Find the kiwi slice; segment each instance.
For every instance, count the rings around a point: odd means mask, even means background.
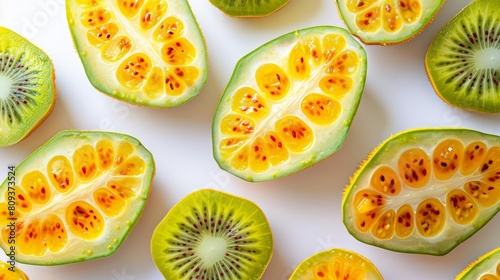
[[[475,261],[470,264],[454,279],[458,280],[500,280],[500,248],[496,248],[480,257]]]
[[[239,60],[220,100],[213,120],[212,137],[214,156],[221,168],[247,181],[264,181],[284,176],[303,169],[331,155],[341,147],[357,110],[365,84],[367,65],[366,51],[345,29],[332,26],[316,26],[288,33],[264,44]]]
[[[434,38],[429,47],[425,59],[425,68],[431,83],[438,96],[450,105],[466,110],[487,113],[500,113],[500,18],[497,13],[500,6],[500,0],[474,0],[463,9],[442,28]]]
[[[259,207],[252,202],[240,197],[218,191],[207,189],[203,189],[189,194],[177,203],[167,214],[154,230],[151,242],[152,258],[165,279],[208,279],[228,280],[236,279],[255,280],[260,279],[270,261],[273,251],[273,239],[271,229],[264,214]]]
[[[343,221],[350,234],[362,242],[390,250],[402,252],[435,255],[444,255],[474,234],[496,215],[500,208],[500,136],[488,134],[466,129],[417,129],[401,132],[388,139],[372,152],[353,177],[345,192],[342,203]]]
[[[0,27],[0,146],[10,146],[24,139],[32,133],[51,113],[55,103],[56,97],[56,91],[54,69],[52,61],[46,53],[29,41],[15,32],[4,27]]]
[[[181,105],[199,94],[207,79],[207,53],[203,36],[187,0],[125,0],[121,1],[105,0],[66,0],[66,14],[73,40],[90,83],[97,89],[107,95],[132,104],[163,108]]]
[[[230,16],[237,17],[260,17],[267,16],[275,12],[287,4],[289,0],[210,0],[211,5],[212,4],[226,14]]]
[[[155,168],[153,156],[138,140],[128,135],[101,131],[62,131],[29,156],[16,167],[9,170],[9,175],[0,187],[0,246],[8,256],[14,247],[16,262],[38,265],[58,265],[84,261],[108,256],[116,252],[136,223],[148,199]]]
[[[13,263],[3,262],[5,261],[0,261],[0,279],[3,280],[29,280],[28,276],[18,267],[15,264],[15,256],[13,256],[11,262]]]
[[[363,280],[382,280],[383,278],[378,270],[371,261],[356,252],[340,248],[335,248],[320,252],[319,252],[303,260],[295,269],[289,279],[290,280],[315,279],[319,280],[324,279]]]
[[[392,45],[404,42],[413,38],[423,31],[432,21],[446,0],[340,0],[336,0],[338,10],[343,20],[352,34],[360,39],[363,43],[371,45]]]

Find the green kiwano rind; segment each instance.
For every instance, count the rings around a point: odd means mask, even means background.
[[[349,233],[361,242],[389,250],[408,253],[435,255],[445,255],[474,234],[493,218],[500,209],[500,189],[498,182],[500,171],[500,136],[465,129],[443,128],[430,128],[405,131],[390,137],[372,152],[355,173],[345,191],[342,204],[343,222]]]
[[[451,106],[466,110],[487,113],[500,113],[500,68],[498,62],[500,58],[500,48],[498,43],[500,27],[500,18],[498,12],[500,0],[477,0],[471,2],[454,17],[446,23],[434,38],[429,47],[425,59],[425,67],[430,81],[435,91],[440,98]]]
[[[254,182],[270,180],[291,174],[310,166],[330,156],[341,148],[357,110],[365,86],[367,66],[366,52],[359,42],[345,29],[333,26],[316,26],[287,33],[264,44],[241,58],[237,63],[217,107],[212,124],[212,141],[214,158],[221,168],[246,181]],[[240,116],[243,121],[230,121],[226,120],[231,116]],[[258,166],[259,157],[264,162],[267,158],[269,166]],[[243,98],[241,92],[248,92],[247,97],[253,96],[252,100]],[[269,155],[262,156],[252,154],[269,151]],[[320,115],[328,117],[319,120]],[[244,157],[243,162],[237,157]]]
[[[14,255],[16,262],[44,266],[61,265],[106,257],[115,253],[124,241],[138,220],[148,200],[155,171],[155,164],[152,154],[134,137],[124,134],[112,132],[67,130],[60,132],[17,165],[9,167],[8,176],[0,186],[0,246],[7,256]]]
[[[218,279],[222,280],[237,279],[257,280],[261,278],[269,263],[273,252],[273,238],[271,229],[265,215],[259,207],[249,200],[226,193],[209,189],[201,189],[186,196],[175,205],[155,228],[151,241],[151,253],[156,266],[166,279]]]
[[[233,17],[262,17],[267,16],[275,12],[287,4],[289,0],[250,0],[246,1],[234,0],[210,0],[210,3],[226,14]]]
[[[351,279],[378,280],[382,280],[383,278],[377,268],[374,266],[372,262],[365,257],[355,252],[340,248],[335,248],[319,252],[303,260],[295,269],[289,279],[290,280],[315,279],[339,279],[338,274],[345,277],[341,279],[349,280]]]
[[[475,261],[473,262],[459,274],[454,278],[457,280],[493,280],[500,279],[500,248],[496,248],[480,257]]]
[[[39,48],[23,37],[11,30],[0,26],[0,125],[0,146],[9,146],[15,144],[29,136],[51,113],[55,104],[56,96],[55,73],[53,64],[49,56]]]

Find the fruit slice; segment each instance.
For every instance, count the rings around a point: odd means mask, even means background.
[[[47,54],[23,37],[13,31],[0,26],[0,146],[9,146],[19,142],[29,136],[51,113],[55,103],[56,97],[55,77],[53,64]]]
[[[410,40],[419,34],[434,18],[444,3],[444,0],[401,0],[397,1],[393,0],[336,0],[338,10],[343,20],[352,34],[357,37],[366,44],[389,45],[401,43]]]
[[[246,279],[250,280],[260,279],[268,265],[273,251],[273,241],[271,229],[263,212],[253,203],[245,199],[214,190],[204,189],[190,194],[177,203],[167,214],[154,230],[151,242],[151,249],[153,260],[165,279]]]
[[[28,276],[20,269],[16,266],[3,261],[0,261],[0,280],[29,280]],[[14,253],[11,261],[15,264],[15,253]]]
[[[500,248],[496,248],[498,249],[493,250],[482,256],[477,260],[472,263],[459,274],[455,279],[458,280],[500,280]]]
[[[137,221],[147,201],[155,169],[153,157],[137,139],[127,135],[108,132],[86,131],[62,131],[28,157],[15,168],[10,168],[9,175],[0,188],[0,219],[1,231],[0,246],[8,254],[15,243],[15,257],[17,262],[39,265],[57,265],[95,259],[110,255],[117,250]]]
[[[330,26],[318,26],[286,34],[265,44],[244,57],[238,63],[215,112],[212,130],[214,156],[220,167],[245,180],[252,181],[263,181],[287,175],[311,165],[331,155],[341,147],[354,117],[363,91],[366,75],[366,53],[360,44],[344,29]]]
[[[67,18],[73,39],[87,76],[92,85],[100,91],[110,96],[130,103],[155,107],[170,107],[179,105],[198,95],[207,78],[207,57],[204,39],[189,5],[186,0],[126,0],[122,1],[100,0],[66,0]]]
[[[500,113],[500,68],[499,64],[500,58],[500,20],[497,9],[500,5],[500,0],[474,0],[444,26],[434,38],[428,49],[425,60],[425,67],[431,83],[438,96],[449,104],[462,109],[486,113]]]
[[[488,222],[500,210],[500,137],[466,129],[439,129],[418,129],[402,132],[388,139],[373,151],[355,174],[343,197],[343,221],[350,234],[362,242],[394,251],[435,255],[445,255],[472,235]]]
[[[335,248],[317,253],[302,261],[293,272],[289,280],[300,280],[304,279],[327,280],[333,279],[352,280],[382,280],[383,278],[378,270],[371,262],[363,256],[355,252],[339,248]]]
[[[210,3],[222,11],[226,14],[230,16],[237,17],[260,17],[267,16],[275,12],[287,4],[289,0],[268,0],[264,1],[256,0],[243,1],[235,0],[210,0]]]

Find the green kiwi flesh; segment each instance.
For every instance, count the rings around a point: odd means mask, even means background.
[[[210,0],[211,4],[212,4],[229,16],[238,17],[261,17],[269,15],[273,13],[279,9],[287,4],[289,0]]]
[[[268,265],[273,251],[273,239],[271,229],[263,212],[252,202],[240,197],[214,190],[203,189],[189,194],[177,203],[167,214],[154,230],[151,242],[151,249],[153,260],[165,279],[192,279],[219,280],[240,279],[245,280],[260,279]]]
[[[54,79],[54,68],[51,60],[48,55],[39,48],[20,35],[13,31],[4,27],[0,27],[0,146],[10,146],[24,139],[46,119],[51,112],[56,99],[56,95]]]
[[[500,113],[500,14],[497,10],[500,6],[500,0],[474,0],[446,24],[435,37],[430,45],[425,58],[425,66],[431,83],[439,97],[451,105],[466,110],[487,113]]]

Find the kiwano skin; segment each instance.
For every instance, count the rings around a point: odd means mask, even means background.
[[[66,14],[71,35],[89,81],[97,90],[116,99],[137,105],[165,108],[180,105],[197,96],[207,80],[207,53],[204,38],[187,0],[152,0],[144,1],[126,0],[122,1],[104,0],[66,0]]]
[[[405,131],[391,137],[374,150],[356,172],[344,194],[342,206],[343,222],[350,234],[362,242],[390,250],[409,253],[436,255],[444,255],[466,240],[486,224],[500,210],[500,188],[498,184],[500,176],[500,137],[472,130],[447,128],[443,129],[432,128]]]
[[[262,45],[239,60],[220,100],[212,123],[212,140],[214,157],[221,168],[246,181],[260,181],[269,180],[287,175],[303,169],[333,154],[342,146],[358,107],[365,84],[367,65],[366,53],[362,46],[343,28],[331,26],[316,26],[288,33]]]
[[[351,33],[358,38],[364,43],[370,45],[392,45],[402,43],[412,39],[425,29],[432,21],[446,0],[406,0],[402,1],[384,0],[336,0],[337,8],[342,19],[346,24]]]
[[[2,261],[0,261],[0,279],[3,280],[29,280],[28,276],[17,266],[13,266],[10,264],[6,262]],[[15,260],[12,261],[15,262]]]
[[[15,167],[9,167],[8,176],[0,187],[0,246],[8,256],[14,253],[16,262],[37,265],[59,265],[90,260],[111,255],[119,248],[139,218],[148,199],[155,170],[154,160],[150,152],[136,139],[128,135],[110,132],[94,131],[62,131],[56,135]]]
[[[477,260],[473,262],[458,275],[455,279],[458,280],[500,280],[500,248],[496,248],[482,256]]]
[[[378,270],[371,261],[358,253],[340,248],[335,248],[317,253],[307,258],[300,263],[289,278],[289,280],[315,279],[319,280],[326,279],[340,279],[337,275],[342,275],[344,280],[382,280],[383,278]]]
[[[210,0],[210,3],[226,14],[233,17],[264,17],[272,14],[280,9],[286,5],[290,0],[283,0],[251,1],[246,1],[246,3],[242,4],[237,0]]]
[[[18,89],[12,91],[16,94],[16,98],[11,98],[7,96],[2,96],[8,91],[0,93],[0,146],[8,146],[13,145],[21,141],[30,135],[51,113],[54,107],[56,99],[55,71],[52,61],[48,55],[25,38],[11,30],[0,26],[0,54],[7,59],[12,59],[12,68],[8,69],[7,63],[1,65],[0,69],[10,72],[15,72],[11,69],[16,66],[24,71],[24,75],[17,75],[18,80],[21,76],[23,81],[15,81],[11,85],[9,90],[16,88]],[[14,78],[5,78],[8,80],[14,80]],[[25,80],[30,80],[27,86]],[[6,82],[3,78],[0,83]],[[30,84],[37,85],[33,88]],[[14,54],[15,57],[8,56]],[[5,88],[0,84],[0,88]]]

